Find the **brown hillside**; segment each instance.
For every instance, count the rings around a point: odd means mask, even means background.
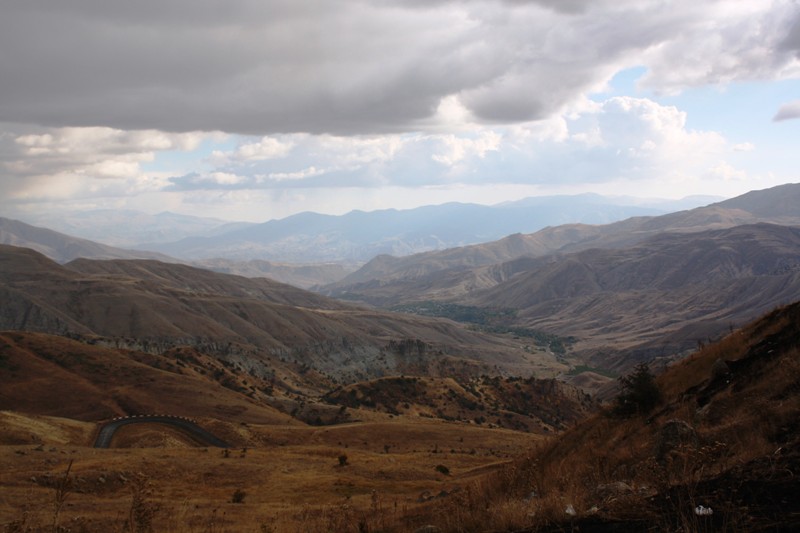
[[[556,258],[547,264],[517,275],[489,290],[477,293],[462,302],[474,305],[503,307],[518,310],[518,324],[580,339],[575,350],[586,350],[594,366],[603,366],[605,355],[594,356],[590,352],[602,346],[610,346],[617,350],[638,346],[645,356],[679,353],[717,336],[734,324],[740,324],[774,307],[800,299],[800,229],[761,224],[693,234],[662,234],[631,248],[619,250],[591,250]],[[613,367],[615,362],[605,361],[606,368]]]
[[[737,325],[752,319],[771,308],[800,299],[800,232],[797,228],[765,224],[757,224],[710,231],[683,233],[660,233],[627,248],[601,248],[534,258],[521,258],[501,264],[463,271],[449,270],[418,279],[363,285],[370,298],[384,305],[399,301],[412,310],[416,304],[437,301],[474,308],[507,310],[507,326],[518,326],[578,339],[574,349],[578,358],[595,367],[623,371],[636,361],[681,354]]]
[[[793,497],[797,490],[797,472],[800,467],[800,351],[800,302],[777,310],[668,368],[656,381],[664,397],[651,413],[624,419],[600,413],[535,451],[483,486],[467,501],[455,499],[433,512],[442,531],[484,530],[489,524],[508,523],[513,531],[561,531],[563,527],[591,531],[796,531],[800,524],[800,501]],[[451,512],[456,504],[470,509],[455,517]],[[696,514],[695,507],[711,508],[714,514]],[[574,517],[564,512],[568,504],[574,509]]]
[[[239,364],[264,378],[270,375],[266,361],[275,358],[308,366],[339,380],[352,381],[389,374],[414,373],[507,373],[516,375],[555,368],[554,357],[541,353],[532,357],[517,340],[480,334],[449,321],[376,311],[349,305],[269,280],[226,275],[186,266],[146,261],[74,261],[66,269],[29,250],[0,245],[0,290],[5,295],[0,321],[1,328],[102,337],[112,345],[159,353],[180,345],[190,345]]]
[[[262,389],[267,385],[252,377],[228,369],[218,361],[188,350],[156,355],[93,346],[61,337],[44,334],[21,332],[4,332],[0,337],[0,409],[38,415],[55,416],[85,421],[98,421],[118,416],[145,414],[167,414],[194,417],[225,419],[235,416],[236,420],[257,423],[289,423],[292,419],[268,406]]]
[[[102,276],[122,280],[133,280],[151,282],[180,291],[185,291],[191,294],[222,295],[233,298],[256,299],[271,303],[320,309],[341,309],[350,307],[338,302],[298,288],[264,278],[250,278],[234,275],[225,275],[207,270],[185,265],[164,263],[156,261],[138,260],[106,260],[102,261],[83,259],[78,259],[63,266],[68,269],[85,275]]]

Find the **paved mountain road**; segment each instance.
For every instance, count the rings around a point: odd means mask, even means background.
[[[102,425],[94,443],[94,448],[108,448],[115,432],[121,427],[126,425],[142,423],[153,423],[167,425],[178,429],[200,443],[210,446],[225,448],[230,447],[227,443],[205,430],[189,419],[179,417],[163,415],[155,415],[149,416],[145,415],[120,418],[112,420]]]

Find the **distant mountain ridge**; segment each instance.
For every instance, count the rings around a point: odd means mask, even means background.
[[[497,239],[513,233],[534,231],[543,227],[572,222],[599,224],[634,216],[658,214],[707,201],[710,197],[690,197],[680,200],[647,200],[625,197],[605,197],[595,194],[533,197],[492,206],[453,203],[402,210],[355,211],[339,216],[307,212],[259,224],[190,216],[166,212],[153,215],[131,210],[99,210],[33,217],[34,224],[58,229],[62,240],[83,242],[66,253],[63,245],[51,246],[56,236],[17,230],[23,222],[14,222],[16,235],[1,242],[37,249],[58,262],[64,262],[78,257],[95,258],[154,258],[164,261],[169,257],[220,272],[256,277],[267,277],[305,288],[335,283],[379,254],[407,255],[429,250],[440,250]],[[142,252],[123,252],[102,247],[120,246]],[[87,246],[86,239],[96,242]]]
[[[34,226],[15,220],[0,218],[0,243],[36,250],[56,262],[64,263],[77,259],[150,259],[180,264],[180,260],[155,252],[122,249],[75,237],[48,229]],[[304,288],[337,281],[351,271],[341,264],[298,265],[254,260],[240,262],[223,259],[211,259],[193,262],[196,266],[217,272],[243,275],[247,277],[265,277]]]
[[[335,296],[350,294],[357,299],[361,284],[379,281],[385,286],[387,282],[401,280],[410,281],[434,273],[451,269],[460,270],[496,264],[522,257],[538,257],[555,253],[567,253],[593,248],[619,248],[633,245],[659,233],[671,231],[694,232],[762,222],[784,225],[800,225],[800,184],[787,184],[760,191],[753,191],[741,196],[706,206],[653,217],[634,217],[604,225],[568,224],[546,228],[531,234],[516,234],[488,243],[399,257],[384,255],[375,258],[341,281],[322,288],[323,292]]]
[[[402,210],[355,211],[339,216],[303,213],[278,220],[242,227],[213,236],[199,236],[182,239],[175,242],[142,244],[139,248],[160,251],[187,260],[197,260],[220,257],[240,261],[255,259],[295,263],[339,262],[360,264],[380,254],[403,256],[427,250],[439,250],[476,243],[491,241],[513,233],[536,231],[544,227],[573,222],[600,224],[635,216],[661,214],[665,212],[664,203],[657,207],[634,205],[632,199],[614,199],[592,194],[570,196],[553,196],[525,199],[493,206],[453,203]]]
[[[30,225],[23,222],[0,217],[0,244],[4,244],[29,248],[33,249],[60,263],[64,263],[77,258],[88,257],[99,259],[153,259],[170,262],[176,261],[168,256],[157,252],[126,250],[71,236],[48,229]]]
[[[183,215],[170,212],[151,214],[129,209],[99,209],[86,211],[61,213],[54,215],[43,214],[30,217],[29,223],[36,225],[56,229],[60,232],[112,246],[127,248],[136,247],[144,243],[157,243],[170,242],[187,237],[200,235],[211,236],[249,225],[245,222],[234,222],[213,218]]]

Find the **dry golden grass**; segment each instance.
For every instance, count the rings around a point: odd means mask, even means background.
[[[578,519],[600,515],[609,519],[659,518],[664,509],[653,509],[651,495],[670,495],[671,529],[698,530],[698,521],[691,513],[702,483],[738,470],[754,460],[773,457],[788,442],[797,444],[796,421],[800,416],[799,308],[778,312],[671,367],[658,380],[666,398],[648,418],[614,419],[600,413],[554,440],[509,430],[356,409],[349,410],[352,423],[313,427],[243,398],[218,388],[208,395],[208,381],[191,372],[192,384],[169,396],[170,403],[194,412],[203,426],[237,446],[229,451],[193,447],[182,433],[155,425],[125,426],[114,439],[115,450],[90,449],[94,425],[53,417],[31,416],[15,411],[0,413],[0,525],[7,531],[53,531],[60,525],[71,531],[118,531],[213,532],[264,531],[292,533],[302,531],[401,532],[432,523],[445,532],[514,530],[569,522],[566,510],[570,505]],[[138,381],[131,387],[113,373],[99,373],[121,398],[157,406],[163,386],[157,378],[172,379],[176,372],[114,359],[112,363]],[[6,363],[17,369],[4,375],[5,382],[21,389],[26,382],[20,367],[50,361],[17,338],[6,337]],[[661,458],[655,458],[660,429],[669,421],[678,419],[692,428],[698,439],[678,445]],[[712,367],[719,357],[739,365],[730,383],[711,380]],[[57,375],[74,380],[99,399],[103,386],[77,371]],[[730,531],[742,531],[740,516],[729,501],[720,501]],[[92,411],[92,401],[82,401],[75,412],[84,415]],[[60,409],[56,392],[45,402],[47,409]],[[57,368],[69,369],[69,353],[59,353],[66,358]],[[110,358],[111,351],[82,352]],[[25,343],[43,342],[30,336]]]
[[[4,471],[0,485],[0,525],[12,532],[10,524],[22,521],[34,531],[49,529],[53,515],[54,487],[72,460],[72,485],[59,516],[59,522],[75,531],[120,531],[131,518],[132,507],[137,500],[144,521],[148,512],[155,531],[179,532],[196,531],[273,531],[277,532],[322,531],[406,531],[414,510],[429,500],[445,499],[443,493],[458,494],[474,481],[501,467],[521,450],[528,449],[541,438],[517,432],[421,419],[394,419],[383,422],[321,427],[249,425],[244,429],[258,445],[228,450],[189,447],[180,434],[154,425],[128,426],[115,437],[115,444],[132,447],[103,450],[62,443],[65,430],[70,432],[73,423],[3,412],[3,420],[28,418],[37,443],[0,446],[0,462]],[[84,440],[88,428],[82,424],[74,437]],[[449,475],[437,471],[438,464],[448,467]],[[241,503],[232,503],[238,490],[243,496]],[[345,455],[347,464],[341,466],[339,457]]]
[[[55,521],[72,531],[121,531],[125,530],[184,531],[287,531],[406,530],[416,508],[457,493],[538,442],[543,437],[503,429],[353,408],[346,409],[351,423],[313,427],[280,412],[239,385],[252,377],[236,375],[215,359],[196,353],[158,356],[86,345],[54,336],[16,332],[0,334],[0,354],[5,371],[0,376],[0,407],[9,410],[0,414],[0,531],[52,530]],[[181,431],[155,424],[128,425],[117,431],[110,450],[90,449],[97,427],[94,421],[128,413],[179,414],[197,419],[200,425],[236,447],[228,450],[197,448]],[[54,509],[56,487],[70,464],[70,484],[57,514]],[[211,377],[240,380],[232,390]],[[291,399],[296,403],[314,404],[313,400]],[[324,406],[335,412],[339,406]]]
[[[0,445],[21,444],[29,444],[33,441],[41,442],[44,437],[49,444],[60,445],[89,442],[96,428],[96,424],[63,418],[20,414],[12,411],[0,411]]]

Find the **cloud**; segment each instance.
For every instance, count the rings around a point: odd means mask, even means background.
[[[231,0],[222,4],[184,0],[119,3],[66,0],[54,3],[14,2],[4,7],[0,27],[0,48],[15,51],[0,58],[0,121],[56,127],[103,126],[121,130],[157,130],[167,132],[220,131],[257,136],[292,133],[351,135],[402,133],[437,127],[441,103],[454,100],[484,125],[517,123],[552,118],[627,65],[647,65],[646,85],[670,93],[699,84],[786,77],[798,73],[797,5],[789,0],[765,2],[724,0],[663,2],[659,0],[582,1],[526,0],[355,1],[334,4],[326,0]],[[274,157],[270,148],[254,144],[266,158]]]
[[[514,176],[516,182],[531,181],[543,184],[558,183],[593,184],[623,180],[634,182],[692,180],[727,151],[727,142],[723,136],[713,131],[697,131],[686,128],[686,114],[672,106],[663,106],[649,99],[628,97],[614,97],[591,107],[584,107],[580,113],[571,114],[566,123],[568,130],[567,138],[563,139],[555,133],[551,141],[538,140],[527,145],[516,145],[516,151],[505,154],[504,159],[509,162],[506,176]]]
[[[192,151],[198,148],[204,139],[221,138],[217,135],[194,133],[171,134],[158,131],[125,131],[103,127],[73,128],[46,128],[0,124],[0,129],[6,132],[0,139],[0,168],[3,178],[0,182],[0,192],[7,202],[16,200],[24,202],[106,196],[115,197],[160,190],[168,183],[164,174],[145,171],[143,167],[154,161],[158,153],[172,151]]]
[[[793,20],[789,19],[788,26],[789,28],[784,37],[781,44],[782,49],[790,52],[794,52],[800,58],[800,11],[795,11]]]
[[[781,121],[795,119],[800,118],[800,100],[796,100],[781,106],[776,114],[773,119],[775,121]]]
[[[685,113],[672,106],[664,106],[646,98],[614,97],[601,102],[581,101],[554,118],[508,126],[485,126],[462,123],[462,131],[360,136],[309,135],[303,134],[248,137],[132,131],[128,132],[107,128],[37,128],[0,139],[0,159],[7,177],[3,182],[8,201],[92,198],[124,198],[154,193],[211,194],[254,191],[361,189],[504,185],[596,184],[610,181],[691,180],[718,166],[727,152],[751,148],[747,143],[731,146],[719,133],[687,129]],[[154,162],[171,153],[183,153],[194,162],[190,171],[178,175],[148,170]]]
[[[458,184],[523,184],[574,183],[593,184],[616,179],[639,181],[657,179],[688,179],[703,173],[733,149],[745,149],[746,145],[730,146],[718,132],[687,130],[685,113],[672,106],[663,106],[647,98],[615,97],[602,102],[581,103],[561,117],[512,126],[472,127],[457,133],[418,133],[384,136],[293,136],[291,153],[279,159],[264,159],[256,152],[252,158],[222,158],[224,165],[204,174],[172,178],[170,190],[228,190],[380,188],[385,187],[433,187]],[[215,179],[215,172],[238,177],[225,180]],[[239,147],[230,153],[244,154]],[[251,144],[244,139],[242,147]]]
[[[267,175],[260,175],[256,176],[258,183],[271,182],[278,182],[304,180],[327,173],[328,171],[313,166],[294,172],[274,172]]]
[[[752,158],[739,153],[755,149],[751,142],[729,143],[721,132],[702,130],[703,112],[693,111],[691,124],[682,110],[653,100],[669,101],[693,110],[691,90],[681,99],[661,98],[693,87],[800,78],[800,7],[795,0],[674,0],[355,0],[338,4],[325,0],[233,0],[223,3],[182,0],[127,2],[67,0],[56,2],[12,2],[4,6],[0,24],[0,47],[14,52],[0,55],[0,207],[135,204],[142,206],[246,202],[279,205],[314,197],[323,205],[354,195],[352,202],[378,201],[379,191],[407,199],[445,191],[526,190],[551,187],[597,187],[607,183],[663,183],[671,195],[674,183],[727,182],[759,175]],[[737,132],[730,128],[732,138],[756,140],[760,151],[777,153],[780,142],[759,131]],[[639,97],[602,95],[631,94],[617,73],[640,67]],[[800,118],[800,100],[780,106],[775,121]],[[769,163],[783,177],[797,166],[787,160]],[[733,94],[747,91],[744,83]]]
[[[774,79],[783,79],[800,76],[800,62],[796,51],[790,43],[796,41],[797,21],[800,16],[800,7],[796,2],[786,1],[768,2],[745,1],[741,2],[681,2],[678,10],[673,3],[665,4],[665,8],[671,11],[672,15],[667,14],[681,30],[649,49],[644,55],[644,62],[650,68],[640,84],[661,93],[677,93],[688,87],[707,85],[722,85],[736,81]]]
[[[433,160],[446,166],[453,166],[467,158],[473,157],[484,158],[488,152],[498,150],[502,140],[501,136],[495,132],[490,130],[482,132],[479,136],[472,138],[458,137],[455,135],[438,136],[438,140],[442,146],[441,150],[431,156]]]
[[[261,161],[285,157],[292,149],[296,144],[290,140],[286,141],[266,136],[255,142],[249,142],[240,146],[234,151],[223,151],[217,150],[212,153],[212,159],[215,165],[220,166],[237,162],[248,161]]]
[[[724,181],[744,181],[748,176],[744,170],[737,169],[728,163],[723,161],[721,161],[716,165],[708,169],[708,174],[713,178],[720,179]]]

